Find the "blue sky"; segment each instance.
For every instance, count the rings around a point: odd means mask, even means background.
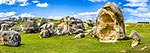
[[[108,2],[113,2],[117,4],[121,9],[123,13],[125,22],[131,22],[146,21],[150,21],[150,0],[0,0],[0,18],[4,19],[6,17],[13,17],[11,16],[15,17],[19,16],[24,17],[42,17],[53,18],[58,19],[68,15],[70,16],[74,16],[75,18],[79,18],[83,20],[92,19],[92,20],[96,20],[97,15],[100,8],[102,8],[105,3]]]

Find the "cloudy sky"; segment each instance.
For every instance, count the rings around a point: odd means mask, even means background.
[[[131,22],[146,21],[150,21],[150,0],[0,0],[0,19],[4,19],[6,17],[16,16],[27,17],[29,16],[34,17],[44,17],[53,18],[57,19],[67,15],[76,17],[77,18],[81,18],[83,20],[91,19],[94,20],[96,19],[99,9],[102,8],[105,3],[109,1],[109,2],[113,2],[117,4],[121,9],[123,12],[125,22]]]

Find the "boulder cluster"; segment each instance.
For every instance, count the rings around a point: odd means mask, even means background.
[[[58,27],[54,27],[54,22],[48,22],[43,21],[43,22],[40,21],[40,23],[45,23],[44,22],[46,23],[42,25],[41,24],[39,25],[40,27],[41,32],[40,33],[40,38],[44,38],[54,35],[58,35],[71,34],[76,34],[80,33],[84,31],[84,26],[82,20],[78,19],[76,19],[73,17],[67,16],[58,21],[57,26]],[[42,20],[44,19],[43,17]]]
[[[21,41],[21,37],[19,32],[18,31],[22,29],[16,28],[10,28],[16,24],[18,24],[18,23],[23,21],[22,18],[18,17],[20,18],[10,18],[6,20],[0,21],[0,27],[1,25],[0,30],[1,28],[0,33],[0,45],[4,45],[13,46],[19,46]]]
[[[107,2],[104,6],[100,11],[96,20],[96,25],[93,24],[95,23],[91,21],[93,20],[89,20],[85,21],[85,25],[86,27],[90,27],[93,29],[87,30],[85,31],[84,23],[81,19],[73,18],[75,17],[66,16],[61,19],[57,22],[53,22],[55,21],[52,19],[40,18],[39,23],[37,23],[37,20],[35,18],[31,17],[26,17],[20,18],[22,17],[14,18],[10,18],[6,20],[0,21],[0,45],[17,46],[19,46],[21,41],[21,37],[19,33],[19,31],[23,31],[25,33],[36,33],[40,32],[40,38],[46,38],[50,37],[54,35],[59,35],[57,36],[63,35],[78,34],[75,36],[71,38],[73,39],[77,38],[81,38],[85,37],[85,35],[89,34],[93,36],[94,37],[99,38],[97,39],[101,42],[116,42],[118,40],[126,38],[125,27],[124,23],[124,19],[122,13],[120,9],[116,4],[111,2]],[[140,42],[140,36],[137,31],[133,30],[129,36],[130,39],[132,39],[131,47],[133,47],[139,44]],[[19,22],[25,22],[25,24],[24,25],[20,25],[20,28],[16,28],[12,27],[16,24],[19,24]]]
[[[67,16],[63,18],[59,21],[58,25],[58,29],[63,33],[61,34],[65,33],[63,34],[67,33],[71,34],[83,32],[84,28],[84,27],[83,23],[81,19],[76,19],[73,17],[71,17]]]

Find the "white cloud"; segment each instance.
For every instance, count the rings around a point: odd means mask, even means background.
[[[19,5],[21,6],[26,6],[30,3],[23,3],[21,4]]]
[[[123,3],[119,2],[118,5],[121,5]]]
[[[78,15],[93,15],[94,13],[94,15],[98,13],[96,12],[85,12],[81,13],[78,13]]]
[[[148,6],[147,3],[149,0],[126,0],[126,1],[130,2],[124,5],[124,6],[128,6],[135,7],[139,7],[137,6],[143,7]]]
[[[8,0],[10,1],[6,1],[6,4],[11,5],[12,5],[17,1],[13,0]]]
[[[57,19],[61,19],[63,17],[61,16],[50,16],[46,18]]]
[[[79,18],[83,20],[84,21],[88,20],[89,19],[95,21],[96,21],[97,15],[100,10],[99,8],[97,11],[93,12],[83,12],[71,15],[72,16],[76,18]]]
[[[20,4],[21,6],[25,6],[25,4],[27,4],[27,2],[28,0],[0,0],[0,6],[2,4],[12,5],[18,2],[18,3],[23,3],[23,4]],[[23,5],[24,4],[24,5]]]
[[[87,1],[96,2],[106,2],[108,0],[89,0]]]
[[[18,2],[23,2],[24,3],[28,1],[29,0],[15,0]]]
[[[125,12],[130,14],[128,15],[139,17],[139,18],[150,19],[150,9],[143,7],[138,7],[137,9],[125,8],[122,10]]]
[[[40,1],[37,0],[35,0],[31,2],[35,3],[38,3]]]
[[[7,17],[12,16],[16,14],[17,13],[13,11],[11,12],[0,12],[0,17]]]
[[[129,19],[125,20],[126,23],[131,23],[144,22],[149,22],[150,20],[150,19],[145,18],[141,18],[133,16],[128,16]]]
[[[17,16],[21,17],[36,17],[34,15],[27,13],[23,13]]]
[[[142,7],[138,7],[137,9],[125,8],[123,9],[124,13],[125,13],[129,15],[125,18],[127,18],[126,22],[139,22],[140,21],[141,22],[146,21],[147,22],[148,21],[149,23],[150,19],[150,9]]]
[[[71,12],[71,14],[74,14],[74,12]]]
[[[39,3],[35,6],[40,7],[47,7],[49,5],[46,1],[45,3]]]
[[[15,3],[17,1],[15,0],[0,0],[0,4],[4,4],[11,5]]]
[[[124,8],[123,11],[124,13],[128,15],[129,16],[125,18],[129,18],[125,21],[128,22],[132,22],[145,21],[150,21],[150,8],[149,10],[150,6],[149,8],[150,5],[148,4],[149,2],[149,0],[125,0],[129,2],[129,3],[123,5],[126,6],[130,6],[131,8]],[[137,8],[133,8],[131,7],[135,7]]]

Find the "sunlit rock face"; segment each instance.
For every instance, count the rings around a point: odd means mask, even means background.
[[[111,2],[107,2],[104,6],[102,9],[101,7],[101,9],[96,20],[96,27],[95,34],[99,39],[100,42],[115,42],[119,39],[122,39],[126,37],[125,32],[124,23],[124,19],[122,13],[120,9],[116,4]]]

